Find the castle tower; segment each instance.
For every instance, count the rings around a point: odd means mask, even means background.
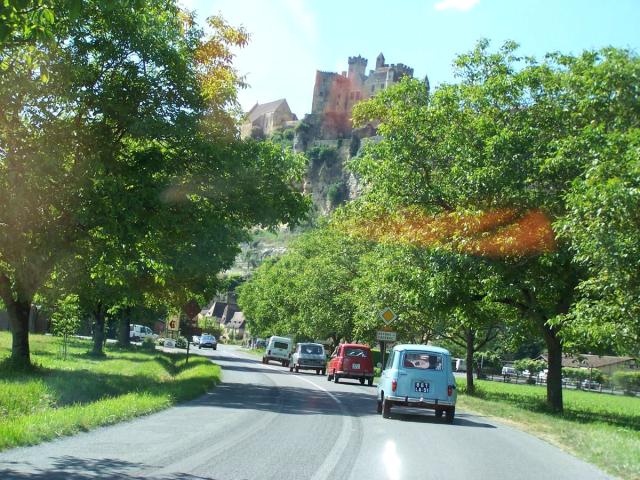
[[[378,55],[378,56],[376,60],[376,69],[379,69],[385,66],[385,58],[382,52]]]
[[[359,55],[356,57],[349,57],[348,62],[348,79],[354,84],[363,84],[365,77],[365,73],[368,60]]]

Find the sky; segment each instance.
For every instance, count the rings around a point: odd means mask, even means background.
[[[341,72],[348,70],[347,57],[361,55],[369,60],[367,70],[374,68],[377,55],[382,51],[387,63],[403,63],[412,67],[417,78],[429,77],[432,88],[443,82],[454,82],[452,63],[456,55],[471,50],[479,39],[487,38],[496,49],[506,40],[514,40],[521,46],[520,53],[540,58],[552,51],[577,54],[584,50],[612,46],[631,49],[640,54],[640,0],[398,0],[394,2],[387,0],[179,0],[186,9],[195,11],[199,22],[204,25],[206,17],[220,13],[231,25],[244,27],[251,35],[249,46],[237,51],[234,64],[240,74],[244,75],[249,87],[240,91],[239,100],[245,112],[255,104],[286,98],[291,109],[300,118],[310,112],[316,70]]]

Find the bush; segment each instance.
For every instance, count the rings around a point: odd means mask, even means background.
[[[187,348],[188,342],[186,338],[181,336],[176,340],[176,348]]]
[[[319,168],[323,163],[330,167],[334,165],[338,159],[337,152],[335,148],[324,146],[315,146],[307,151],[306,154],[310,161],[312,168]]]
[[[149,351],[155,351],[156,344],[155,340],[151,337],[145,337],[143,341],[141,346],[142,350]]]
[[[626,394],[633,394],[636,392],[640,392],[640,372],[636,371],[618,371],[613,374],[613,380],[614,384],[618,386],[624,390]]]
[[[164,346],[165,338],[164,338],[161,337],[156,340],[156,345],[160,346]]]
[[[347,187],[344,182],[338,182],[329,186],[327,193],[327,197],[332,207],[335,207],[344,202],[347,198],[348,194]]]

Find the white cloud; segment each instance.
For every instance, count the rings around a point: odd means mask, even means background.
[[[442,0],[434,5],[435,9],[440,11],[450,9],[461,11],[467,11],[469,10],[479,3],[480,0]]]

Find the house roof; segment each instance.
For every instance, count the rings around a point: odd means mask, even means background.
[[[562,362],[562,367],[581,368],[599,368],[622,363],[635,360],[633,357],[607,356],[602,356],[587,354],[581,354],[579,355],[563,355]],[[545,361],[549,359],[546,354],[540,355]]]
[[[227,304],[221,317],[220,323],[227,325],[232,319],[235,313],[239,311],[239,307],[235,304]]]
[[[247,114],[250,122],[253,122],[262,116],[268,113],[275,112],[278,108],[284,104],[289,110],[289,108],[285,98],[266,103],[261,105],[256,103]]]
[[[238,329],[242,328],[245,322],[245,318],[243,312],[239,311],[238,311],[233,314],[233,316],[226,326],[229,328],[234,328]]]

